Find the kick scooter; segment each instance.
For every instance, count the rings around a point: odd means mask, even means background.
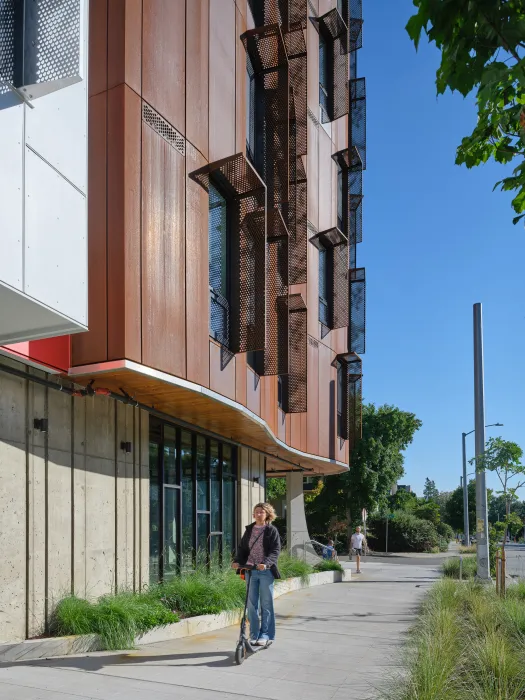
[[[247,618],[247,609],[248,605],[251,576],[249,576],[247,582],[245,603],[240,625],[240,633],[235,652],[235,663],[240,666],[247,656],[251,655],[268,648],[273,643],[270,639],[265,646],[253,646],[250,642],[248,635],[246,634]],[[251,565],[244,565],[238,569],[240,575],[243,580],[246,580],[246,571],[250,571],[257,568]]]

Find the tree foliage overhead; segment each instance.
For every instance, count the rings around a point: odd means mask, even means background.
[[[477,124],[471,135],[465,137],[457,150],[456,163],[471,168],[492,159],[503,164],[513,162],[515,167],[512,175],[495,184],[503,190],[514,192],[513,207],[517,215],[514,220],[516,224],[525,214],[525,0],[413,0],[418,12],[410,18],[406,28],[417,49],[423,32],[441,50],[441,62],[436,75],[437,94],[443,94],[447,88],[466,96],[476,89]]]
[[[437,501],[439,493],[434,480],[432,480],[427,477],[425,480],[425,483],[423,492],[424,498],[428,501]]]
[[[361,509],[366,508],[370,514],[378,507],[386,507],[391,488],[404,473],[403,466],[404,459],[403,452],[412,441],[415,433],[422,425],[421,421],[413,414],[388,405],[377,407],[372,404],[363,405],[363,434],[352,454],[350,472],[327,477],[322,490],[316,498],[306,505],[309,527],[312,537],[316,534],[343,532],[348,524],[357,523],[361,518]]]

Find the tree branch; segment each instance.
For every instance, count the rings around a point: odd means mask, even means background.
[[[496,34],[500,39],[505,50],[513,56],[518,63],[520,60],[519,54],[516,52],[514,48],[511,48],[509,44],[505,38],[491,20],[487,17],[485,13],[480,12],[481,15],[485,20],[492,28]]]

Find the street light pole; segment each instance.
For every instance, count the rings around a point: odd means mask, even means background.
[[[473,305],[474,347],[474,387],[475,421],[475,453],[476,459],[483,456],[485,447],[484,398],[483,336],[482,321],[482,306],[480,302]],[[490,581],[488,525],[487,493],[486,489],[485,470],[476,470],[476,510],[477,578],[483,581]]]
[[[460,478],[460,486],[463,490],[464,523],[465,544],[467,547],[470,543],[468,507],[468,477],[477,472],[469,474],[466,473],[467,468],[466,455],[466,437],[475,431],[473,429],[467,433],[462,433],[462,448],[463,470],[463,474]],[[502,423],[497,423],[495,424],[489,424],[485,426],[485,428],[497,426],[502,427]]]
[[[463,496],[464,518],[464,526],[465,546],[469,546],[470,542],[469,523],[468,500],[468,487],[467,474],[466,451],[466,439],[467,433],[462,432],[462,449],[463,471]]]

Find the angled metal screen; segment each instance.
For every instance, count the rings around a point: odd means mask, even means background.
[[[348,243],[346,237],[338,228],[334,227],[325,231],[317,233],[309,239],[312,244],[319,249],[321,254],[325,250],[330,273],[328,277],[330,281],[330,289],[328,290],[329,304],[328,318],[321,319],[322,323],[329,329],[334,329],[347,327],[349,322],[349,296]]]
[[[348,235],[349,241],[355,244],[362,242],[362,202],[363,198],[362,189],[362,170],[357,167],[348,171]]]
[[[302,25],[294,25],[294,28],[284,35],[284,38],[289,61],[290,79],[294,95],[294,105],[295,119],[297,123],[296,130],[296,151],[298,156],[306,155],[307,149],[307,50]]]
[[[363,25],[362,10],[362,0],[347,0],[349,7],[349,33],[350,47],[352,51],[362,48],[362,29]]]
[[[349,81],[350,103],[350,116],[348,121],[349,129],[349,143],[350,147],[354,147],[358,150],[362,164],[362,169],[366,171],[366,87],[365,78],[358,78]]]
[[[351,353],[337,355],[332,365],[338,369],[338,393],[337,400],[339,437],[349,441],[349,448],[351,452],[362,435],[362,361],[358,354]]]
[[[286,303],[289,279],[289,248],[288,215],[290,164],[289,156],[290,140],[288,119],[290,90],[288,58],[280,26],[277,22],[244,33],[241,38],[255,76],[260,82],[263,120],[262,175],[267,187],[268,225],[266,305],[267,309],[267,335],[262,372],[267,376],[288,372],[288,328]],[[272,6],[277,12],[278,6],[267,2],[264,6],[264,16],[266,20],[272,17]]]
[[[349,327],[349,351],[358,354],[364,354],[366,345],[365,340],[365,326],[366,314],[365,297],[366,289],[365,268],[350,269],[350,288],[349,292],[350,302]]]
[[[335,120],[348,113],[349,104],[348,89],[348,78],[349,64],[348,55],[350,48],[348,38],[348,26],[336,7],[323,16],[318,18],[319,31],[325,42],[330,43],[332,79],[326,106],[326,110],[322,109],[322,121],[327,122]]]
[[[283,410],[287,413],[295,413],[306,412],[307,408],[307,312],[305,302],[300,294],[289,295],[288,301],[290,338],[290,373],[283,378],[283,393],[284,397]]]
[[[238,154],[209,164],[191,173],[190,177],[204,188],[209,194],[215,190],[226,200],[228,210],[231,260],[229,275],[229,301],[230,305],[228,349],[235,353],[260,350],[265,347],[266,227],[266,192],[264,184],[243,154]],[[211,271],[210,280],[215,274]]]

